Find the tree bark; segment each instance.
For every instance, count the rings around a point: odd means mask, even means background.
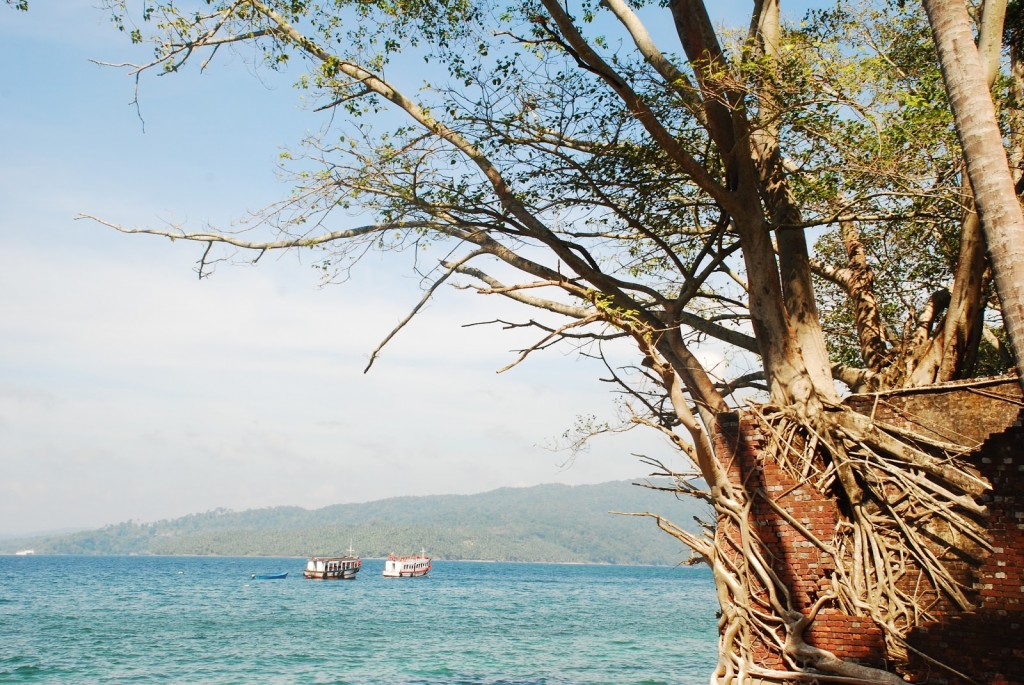
[[[720,203],[733,220],[740,239],[747,274],[751,322],[760,348],[766,376],[773,402],[794,405],[804,415],[813,417],[820,409],[820,396],[831,398],[835,391],[827,363],[820,364],[825,347],[812,344],[804,351],[802,337],[810,339],[815,327],[821,332],[811,296],[809,305],[806,297],[810,291],[809,266],[806,270],[806,281],[800,281],[800,250],[782,237],[779,252],[789,259],[784,275],[771,240],[773,226],[765,216],[765,205],[775,205],[766,189],[785,193],[785,183],[765,184],[766,170],[758,167],[767,153],[754,150],[742,94],[729,77],[731,72],[703,2],[699,0],[670,0],[669,5],[681,44],[693,70],[704,103],[708,133],[714,141],[724,165],[727,196]],[[799,335],[793,323],[797,319],[806,336]],[[808,355],[819,374],[809,372]],[[791,303],[803,303],[797,312],[790,311]],[[802,283],[808,287],[803,290],[793,289]],[[792,237],[799,242],[801,235]]]
[[[975,364],[984,322],[986,278],[985,244],[979,218],[974,208],[973,195],[968,182],[964,179],[965,214],[962,224],[960,250],[951,298],[942,333],[942,354],[935,380],[942,382],[964,377],[970,374]],[[1004,22],[1007,6],[1006,0],[985,0],[979,33],[978,48],[987,86],[991,89],[998,75]]]
[[[848,256],[848,268],[851,274],[846,286],[853,304],[855,323],[863,361],[868,370],[875,374],[879,374],[889,367],[892,361],[889,351],[874,290],[874,275],[867,261],[864,246],[860,238],[860,233],[853,221],[841,221],[840,226],[840,235]]]
[[[1019,381],[1024,389],[1024,213],[1017,198],[991,95],[986,83],[984,70],[971,30],[970,20],[963,0],[923,0],[932,30],[944,80],[987,245],[1003,310],[1003,317],[1015,355]]]
[[[805,230],[800,226],[801,214],[785,171],[779,143],[779,123],[782,119],[777,94],[778,70],[773,67],[777,63],[781,36],[779,0],[766,0],[755,9],[749,38],[755,49],[764,57],[766,71],[761,80],[758,96],[759,103],[757,119],[750,128],[752,153],[770,223],[775,230],[779,269],[785,306],[791,328],[800,346],[803,362],[816,390],[822,397],[835,401],[837,396],[831,373],[831,367],[815,297]]]

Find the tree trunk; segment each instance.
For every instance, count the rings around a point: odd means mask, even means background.
[[[848,265],[851,275],[846,285],[854,308],[854,319],[863,360],[866,367],[875,374],[880,374],[892,364],[874,290],[874,275],[867,261],[863,244],[860,238],[860,233],[853,221],[841,221],[840,226],[840,235],[848,256]]]
[[[1009,157],[1017,185],[1015,189],[1018,195],[1024,195],[1024,139],[1024,46],[1012,46],[1011,51],[1010,71],[1012,99],[1015,104],[1009,113]]]
[[[1016,358],[1019,380],[1024,389],[1024,213],[1016,196],[992,98],[986,83],[984,70],[971,31],[970,19],[963,0],[923,0],[935,41],[944,80],[987,245],[1003,310],[1003,317]]]
[[[977,358],[977,350],[981,340],[985,306],[986,268],[984,238],[977,213],[968,204],[961,234],[961,244],[954,285],[941,336],[942,354],[934,381],[943,382],[969,376],[973,369]]]
[[[969,183],[963,179],[965,215],[962,224],[960,250],[951,298],[942,333],[942,353],[935,381],[943,382],[970,375],[973,370],[984,325],[985,293],[987,283],[984,236],[977,213],[974,209],[973,196]],[[985,0],[979,32],[978,48],[987,87],[992,88],[998,75],[1004,22],[1007,8],[1007,0]]]
[[[799,344],[803,362],[818,394],[831,401],[838,400],[831,373],[831,366],[815,298],[805,229],[799,227],[801,215],[785,170],[779,143],[780,104],[777,97],[779,73],[773,65],[777,63],[781,38],[779,0],[766,0],[753,15],[749,40],[753,49],[764,55],[765,72],[760,85],[757,120],[750,126],[751,150],[770,224],[775,228],[779,270],[785,307],[790,326]]]

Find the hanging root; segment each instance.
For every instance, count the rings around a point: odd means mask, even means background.
[[[765,547],[751,528],[750,500],[719,498],[716,502],[719,522],[712,535],[699,536],[682,529],[661,516],[647,512],[627,514],[654,518],[659,527],[687,545],[710,565],[713,571],[721,610],[719,624],[719,663],[711,682],[723,685],[743,685],[750,682],[773,683],[844,683],[848,685],[895,685],[904,682],[898,675],[883,670],[845,661],[826,650],[809,645],[804,639],[804,633],[822,607],[833,600],[833,596],[822,597],[806,617],[792,607],[788,589],[772,566]],[[767,668],[762,659],[771,653],[782,655],[788,668]]]
[[[763,488],[737,485],[710,492],[718,526],[701,536],[689,533],[654,513],[632,514],[653,517],[661,528],[689,546],[713,568],[721,611],[719,626],[719,663],[711,682],[726,685],[754,682],[787,683],[805,682],[891,685],[906,682],[893,672],[844,660],[806,642],[804,635],[822,609],[830,606],[848,615],[868,618],[883,630],[887,662],[905,663],[909,649],[905,638],[913,627],[935,618],[936,607],[970,608],[972,596],[955,569],[979,560],[991,550],[983,524],[987,511],[977,500],[991,486],[962,459],[966,449],[872,421],[845,408],[831,408],[810,420],[789,409],[758,407],[752,410],[764,441],[761,453],[799,483],[807,483],[834,500],[839,520],[829,540],[802,523]],[[821,595],[809,610],[798,610],[771,547],[766,545],[750,509],[761,502],[832,561],[831,589]],[[964,679],[934,655],[920,656]]]
[[[810,482],[822,492],[834,495],[842,517],[832,541],[816,541],[805,531],[801,531],[820,548],[829,550],[835,561],[836,573],[831,577],[836,605],[846,614],[870,617],[884,632],[888,657],[900,663],[907,658],[906,636],[913,627],[931,619],[936,606],[951,606],[964,611],[972,607],[970,589],[956,573],[956,565],[975,564],[992,550],[983,524],[988,511],[977,500],[991,485],[962,459],[967,449],[879,423],[843,407],[820,413],[813,424],[790,410],[764,407],[752,410],[767,440],[765,453],[796,480]],[[819,660],[814,667],[836,673],[834,665]],[[795,619],[788,632],[792,634],[806,625]],[[932,655],[926,658],[939,665],[941,660]],[[800,653],[800,649],[787,647],[787,652]]]

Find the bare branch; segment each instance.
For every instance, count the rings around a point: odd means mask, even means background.
[[[392,338],[403,328],[407,325],[429,300],[435,291],[456,271],[458,266],[482,254],[482,252],[475,252],[468,255],[458,262],[449,266],[442,276],[434,281],[416,305],[409,313],[381,342],[372,352],[368,363],[364,370],[364,374],[368,372],[381,351]]]
[[[403,222],[369,225],[352,229],[330,232],[322,235],[310,237],[289,238],[273,241],[259,241],[245,240],[230,234],[205,232],[187,232],[182,229],[133,228],[114,223],[89,214],[78,214],[75,219],[87,219],[127,234],[146,234],[166,237],[172,240],[182,240],[209,243],[221,243],[245,249],[260,251],[312,247],[346,239],[364,236],[391,230],[420,229],[443,229],[443,225],[433,222]]]

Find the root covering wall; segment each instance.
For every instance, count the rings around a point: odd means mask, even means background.
[[[888,654],[882,632],[870,618],[850,616],[826,605],[806,633],[807,642],[847,659],[898,671],[910,682],[965,684],[1024,685],[1024,434],[1021,391],[1015,378],[1005,377],[852,397],[846,403],[860,413],[934,439],[972,446],[968,460],[993,484],[983,500],[989,511],[986,525],[994,550],[980,562],[954,558],[958,581],[967,589],[974,608],[966,612],[942,602],[924,574],[910,569],[901,581],[901,589],[923,599],[937,619],[914,628],[907,637],[906,655]],[[720,415],[715,437],[719,454],[731,455],[731,477],[746,488],[753,503],[750,518],[770,551],[774,568],[789,588],[793,606],[805,613],[830,589],[836,561],[819,543],[832,540],[844,517],[835,498],[786,473],[764,454],[765,437],[753,416],[740,412]],[[781,668],[782,657],[775,645],[759,644],[758,661],[767,668]]]

